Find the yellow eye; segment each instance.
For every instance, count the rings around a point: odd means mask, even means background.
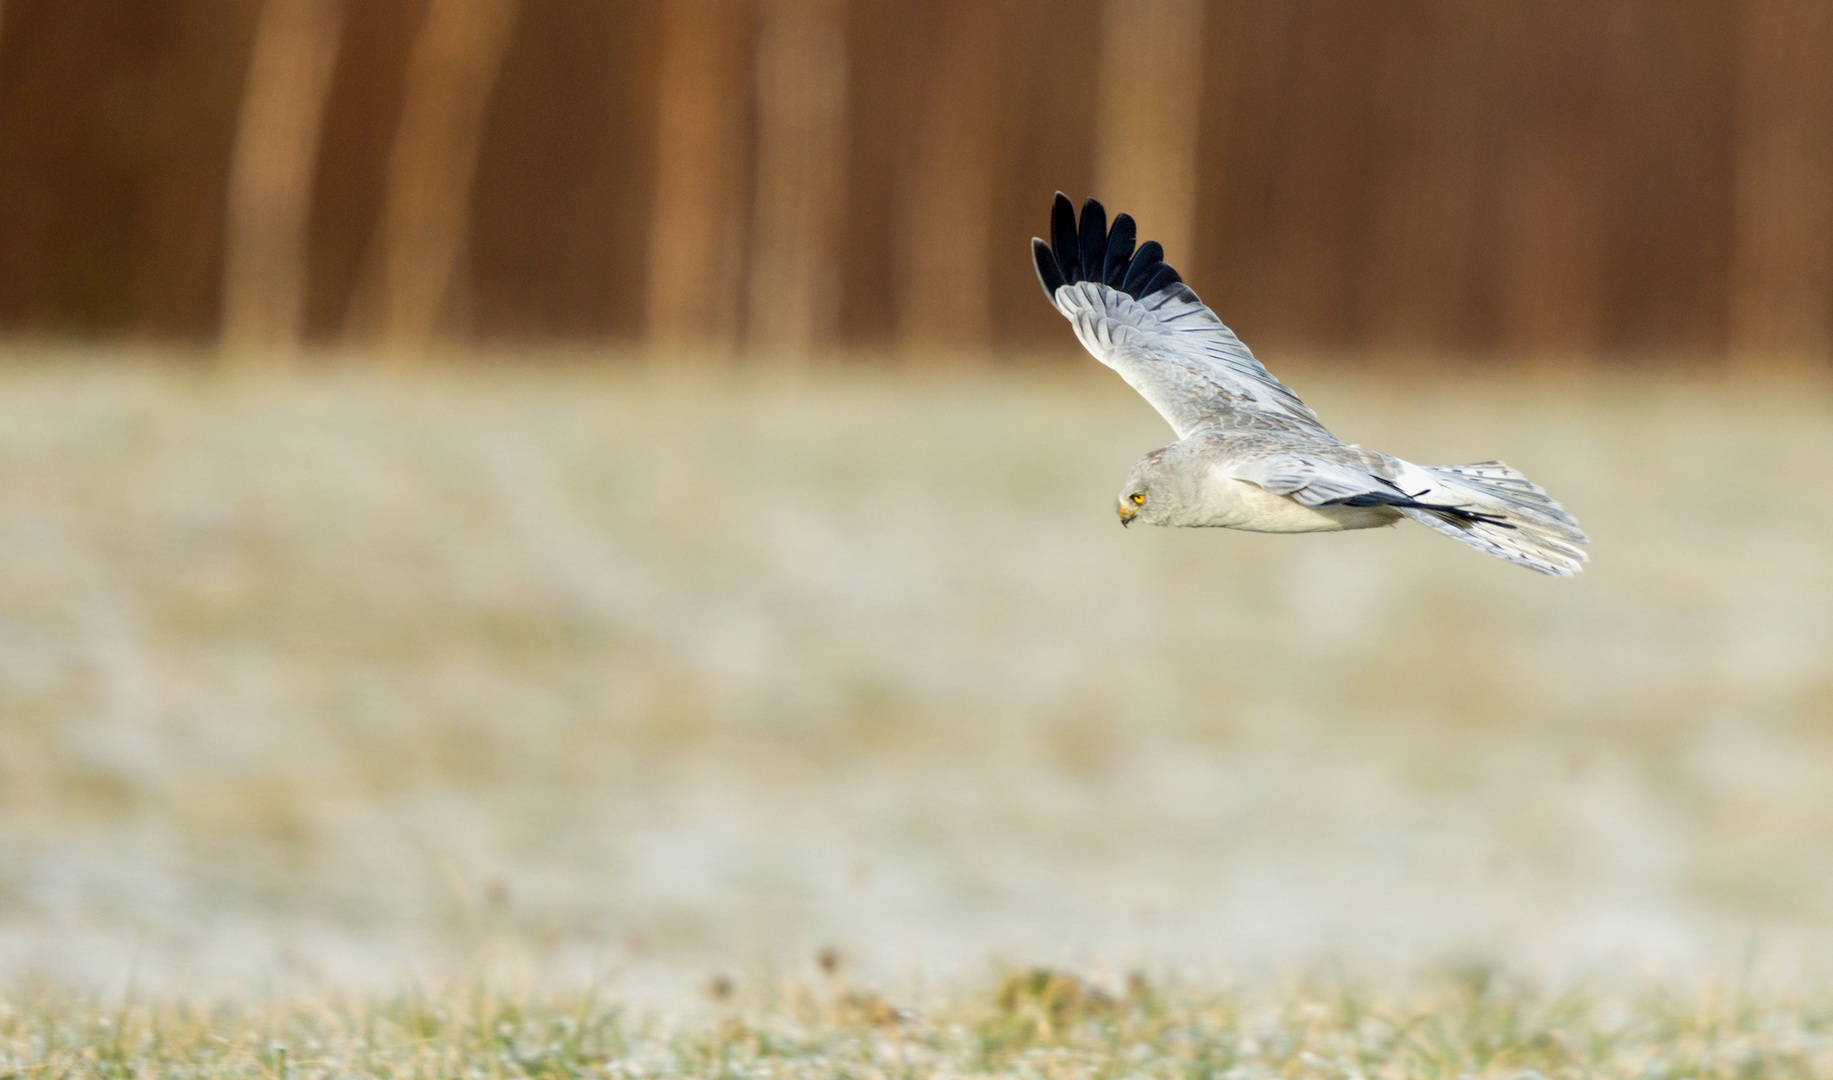
[[[1142,505],[1145,501],[1145,496],[1141,493],[1136,493],[1130,496],[1130,501],[1136,505]]]

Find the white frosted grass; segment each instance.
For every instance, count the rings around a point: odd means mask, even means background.
[[[1343,436],[1430,463],[1505,458],[1562,498],[1595,538],[1594,563],[1574,582],[1547,581],[1410,527],[1359,535],[1279,537],[1117,528],[1111,502],[1130,462],[1170,436],[1123,385],[1083,374],[851,375],[787,384],[561,369],[384,376],[346,370],[269,383],[120,367],[0,370],[0,976],[94,985],[275,986],[322,981],[388,989],[404,978],[499,962],[678,989],[714,970],[778,970],[832,944],[879,976],[980,971],[990,960],[1274,973],[1330,958],[1377,967],[1472,952],[1558,975],[1822,963],[1833,926],[1833,509],[1813,495],[1833,468],[1833,411],[1815,394],[1643,381],[1384,387],[1377,379],[1305,378],[1303,388]]]

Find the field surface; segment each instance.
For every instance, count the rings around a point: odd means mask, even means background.
[[[1811,986],[1833,953],[1833,499],[1833,411],[1823,386],[1730,387],[1629,376],[1538,381],[1285,372],[1341,435],[1430,464],[1505,458],[1561,497],[1594,536],[1592,568],[1570,583],[1534,576],[1414,527],[1307,538],[1116,527],[1112,501],[1130,463],[1169,434],[1126,388],[1099,370],[765,376],[558,365],[244,379],[179,368],[38,358],[0,368],[0,985],[34,988],[7,1007],[15,1063],[50,1054],[33,994],[395,993],[414,980],[483,975],[607,989],[619,1001],[700,1000],[708,978],[774,986],[832,947],[861,986],[974,986],[1035,964],[1085,973],[1119,1002],[1132,969],[1191,986],[1278,986],[1295,971],[1407,972],[1476,956],[1548,986],[1699,986],[1744,972]],[[1002,1023],[990,988],[916,1034],[834,1033],[860,1075],[891,1072],[877,1040],[938,1055],[949,1073],[1019,1069],[1033,1050],[979,1065],[977,1023]],[[1236,1031],[1263,1012],[1326,1061],[1353,1053],[1360,1020],[1301,1021],[1272,990],[1239,1010],[1190,991],[1162,1038],[1182,1048],[1189,1023]],[[1525,1020],[1572,1040],[1601,1024],[1639,1046],[1686,1046],[1700,1011],[1639,1012]],[[1161,1022],[1129,1006],[1089,1022],[1137,1026],[1036,1052],[1104,1076]],[[239,1018],[230,1045],[251,1070],[252,1032],[320,1026],[326,1046],[349,1046],[348,1016],[304,1011]],[[759,1056],[768,1024],[733,1044]],[[1308,1076],[1290,1057],[1251,1067]]]
[[[1123,1077],[1171,1080],[1330,1080],[1657,1078],[1811,1080],[1833,1072],[1833,1009],[1826,1003],[1731,995],[1678,997],[1648,991],[1627,1000],[1570,992],[1553,997],[1476,968],[1441,972],[1404,992],[1372,995],[1330,980],[1255,993],[1194,992],[1134,978],[1115,991],[1046,968],[1015,972],[978,992],[920,1009],[847,988],[843,979],[779,984],[767,1001],[731,1001],[666,1016],[628,1012],[595,997],[534,1001],[480,990],[385,1000],[201,1007],[173,1005],[96,1010],[40,1000],[0,1011],[0,1076],[27,1077],[174,1075],[192,1077],[687,1077],[792,1080],[988,1077],[1065,1080]]]

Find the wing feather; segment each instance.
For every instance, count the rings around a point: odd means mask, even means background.
[[[1035,269],[1041,284],[1047,295],[1052,295],[1066,283],[1058,263],[1049,245],[1042,240],[1034,238],[1032,242]]]
[[[1148,240],[1139,247],[1122,279],[1119,290],[1139,299],[1147,295],[1146,285],[1157,268],[1163,264],[1163,248],[1157,241]]]
[[[1104,271],[1102,278],[1103,283],[1115,289],[1121,286],[1135,253],[1136,227],[1134,220],[1130,215],[1123,213],[1117,216],[1108,235]]]
[[[1347,447],[1365,461],[1358,464],[1334,460],[1322,453],[1278,453],[1237,463],[1228,470],[1229,475],[1248,481],[1274,494],[1288,495],[1302,504],[1313,508],[1332,505],[1414,505],[1413,501],[1391,482],[1392,467],[1386,467],[1382,457],[1357,448]]]
[[[1270,374],[1226,325],[1181,280],[1175,269],[1164,262],[1162,245],[1148,240],[1134,249],[1136,230],[1132,217],[1121,213],[1107,230],[1105,208],[1092,198],[1085,205],[1079,227],[1068,198],[1058,193],[1052,209],[1051,245],[1034,240],[1033,251],[1040,282],[1055,307],[1071,322],[1079,339],[1095,358],[1116,371],[1168,421],[1180,438],[1202,431],[1252,428],[1328,434],[1313,412],[1289,389]],[[1096,230],[1105,230],[1105,242],[1098,241]]]
[[[1063,193],[1057,192],[1053,203],[1051,219],[1051,240],[1050,247],[1059,266],[1061,275],[1065,282],[1072,284],[1081,280],[1080,246],[1075,212],[1073,206]]]
[[[1081,215],[1079,230],[1080,263],[1083,278],[1093,280],[1104,280],[1106,251],[1108,244],[1108,231],[1105,209],[1099,202],[1090,198],[1084,205]]]

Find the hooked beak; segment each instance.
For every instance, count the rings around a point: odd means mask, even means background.
[[[1118,506],[1118,514],[1120,522],[1124,527],[1129,525],[1137,513],[1137,509],[1129,505],[1123,503]]]

